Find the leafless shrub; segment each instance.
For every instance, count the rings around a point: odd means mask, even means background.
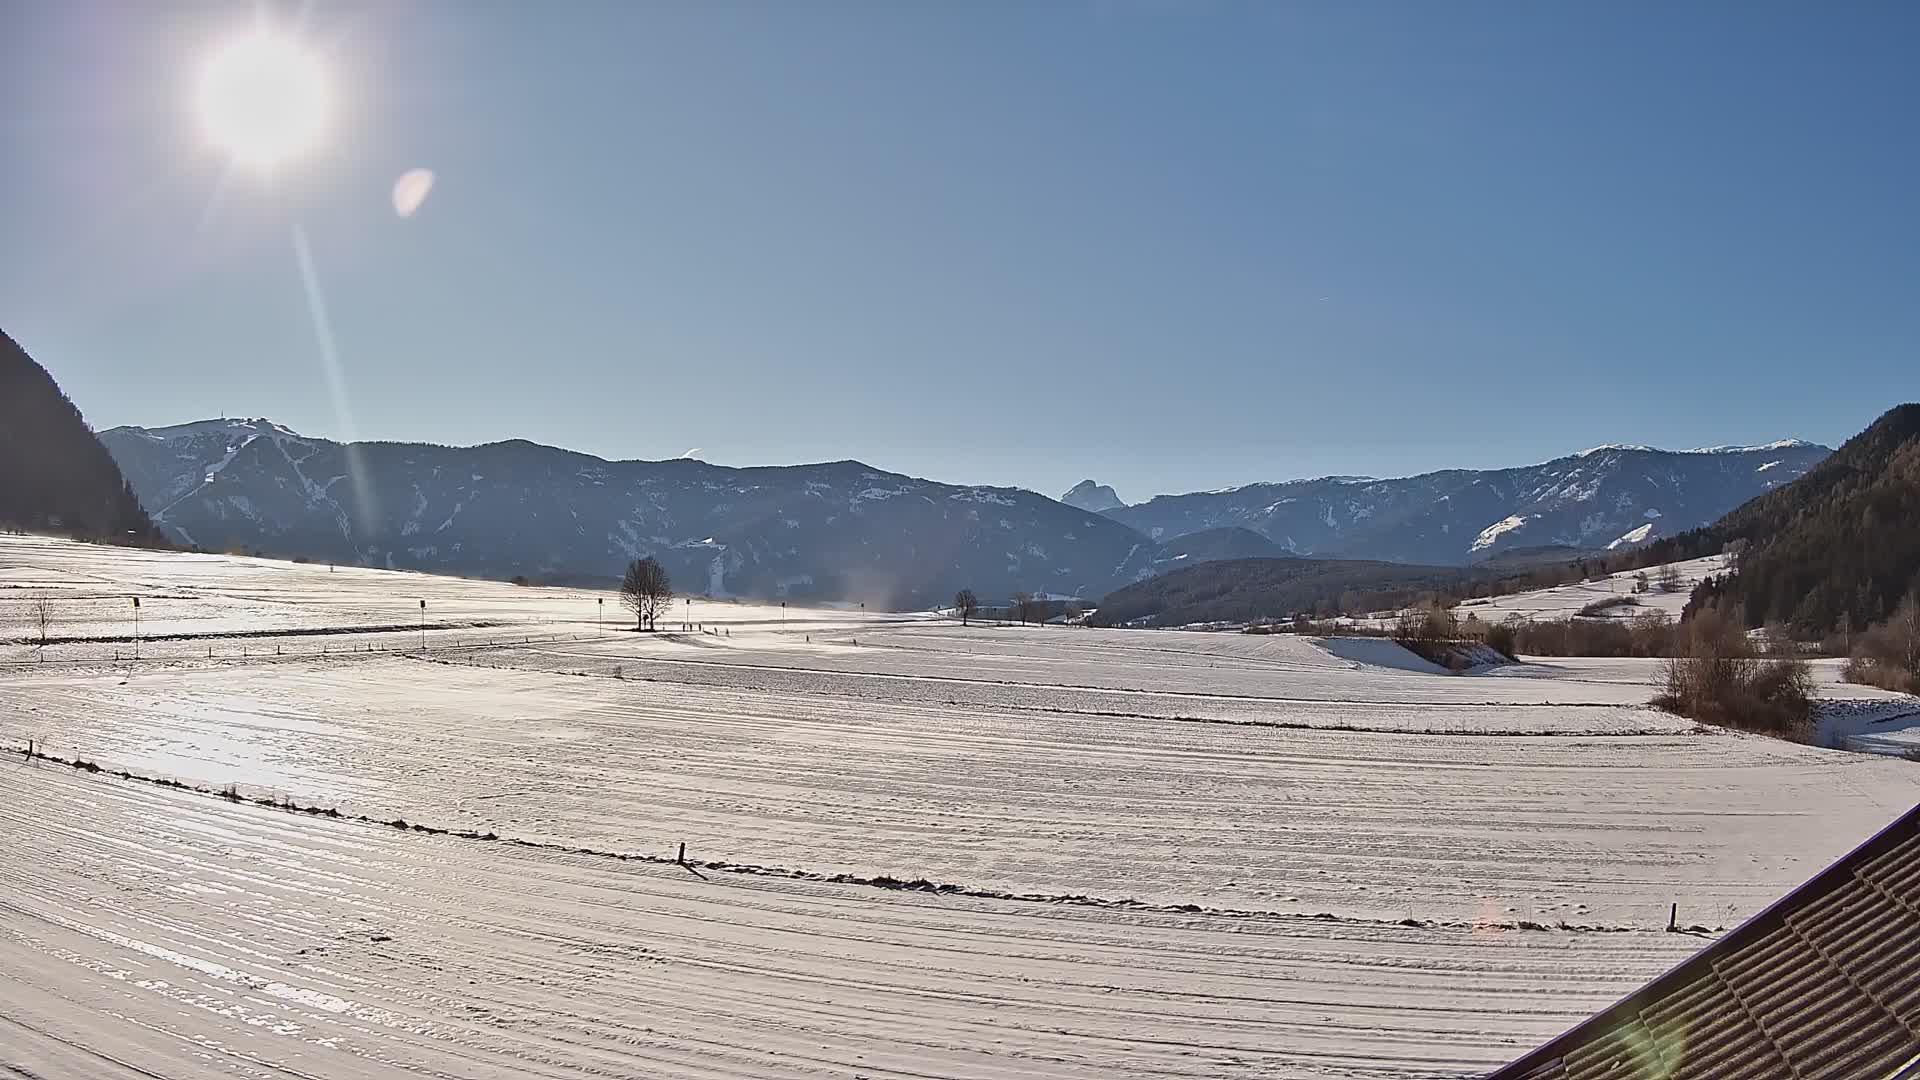
[[[1434,604],[1410,609],[1402,613],[1395,626],[1394,636],[1402,645],[1425,644],[1454,640],[1459,637],[1459,626],[1451,612],[1441,605]]]
[[[1920,597],[1910,593],[1889,618],[1860,635],[1842,675],[1850,681],[1905,693],[1920,693]]]
[[[1663,691],[1655,700],[1655,705],[1703,722],[1805,742],[1811,737],[1814,687],[1809,666],[1798,657],[1763,659],[1755,656],[1748,638],[1739,625],[1715,609],[1708,609],[1677,630],[1674,656],[1662,667]]]
[[[1511,621],[1489,625],[1484,634],[1484,641],[1491,648],[1510,659],[1517,660],[1518,656],[1517,633],[1516,627]]]
[[[1638,606],[1639,601],[1631,595],[1603,597],[1581,607],[1577,614],[1583,617],[1606,617],[1610,611],[1617,608]]]

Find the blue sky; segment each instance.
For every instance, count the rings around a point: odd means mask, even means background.
[[[50,368],[96,426],[261,414],[309,433],[467,444],[519,436],[617,458],[699,457],[737,465],[852,458],[921,476],[1058,491],[1089,475],[1128,497],[1326,473],[1393,474],[1532,462],[1605,441],[1683,446],[1800,436],[1835,443],[1920,389],[1920,120],[1920,8],[1905,4],[1224,3],[1124,0],[1047,3],[315,4],[302,25],[338,85],[329,136],[316,152],[270,177],[234,175],[197,131],[190,103],[196,70],[215,43],[252,19],[250,4],[13,4],[0,48],[0,324]],[[305,228],[352,414],[335,408],[290,237]],[[402,221],[388,202],[393,179],[420,166],[439,179],[419,214]]]

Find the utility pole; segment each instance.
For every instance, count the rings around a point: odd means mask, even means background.
[[[783,630],[787,627],[787,602],[783,600],[782,602],[783,624]]]
[[[597,623],[600,636],[604,636],[604,596],[597,599]]]
[[[131,597],[132,603],[134,631],[134,660],[139,659],[139,651],[140,631],[139,627],[140,601],[138,595]]]
[[[420,614],[420,639],[422,652],[425,646],[425,638],[426,600],[419,600]]]

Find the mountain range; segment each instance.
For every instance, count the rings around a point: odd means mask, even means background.
[[[1827,447],[1790,439],[1757,446],[1726,446],[1677,451],[1622,445],[1601,446],[1537,465],[1493,470],[1447,470],[1398,479],[1341,476],[1249,485],[1228,490],[1160,496],[1143,503],[1105,510],[1106,514],[1157,541],[1204,529],[1237,526],[1261,534],[1287,554],[1446,565],[1478,562],[1510,549],[1550,545],[1581,550],[1619,550],[1709,523],[1753,497],[1799,478],[1831,452]]]
[[[1643,543],[1665,532],[1701,525],[1753,496],[1804,473],[1828,451],[1798,441],[1684,452],[1610,446],[1520,469],[1439,472],[1398,480],[1333,477],[1172,496],[1096,512],[1015,488],[950,485],[888,472],[855,461],[737,469],[689,459],[617,462],[519,440],[460,448],[411,443],[342,443],[305,436],[264,419],[222,420],[159,428],[115,427],[100,436],[161,528],[178,543],[462,574],[585,583],[615,579],[628,559],[648,554],[661,559],[682,589],[713,594],[858,601],[897,608],[943,603],[964,586],[989,599],[1019,591],[1092,597],[1167,570],[1210,560],[1300,555],[1460,565],[1520,548],[1559,545],[1588,549]],[[1081,501],[1107,502],[1112,490],[1090,482],[1075,487]]]
[[[1806,639],[1839,638],[1842,649],[1853,635],[1879,623],[1876,684],[1896,689],[1915,685],[1920,634],[1893,615],[1920,595],[1920,444],[1920,403],[1894,408],[1790,483],[1776,484],[1706,525],[1613,553],[1583,552],[1575,559],[1565,547],[1512,548],[1465,568],[1318,558],[1254,557],[1179,565],[1103,597],[1092,620],[1101,625],[1169,626],[1200,622],[1246,622],[1305,613],[1326,615],[1403,607],[1432,590],[1459,596],[1470,581],[1499,593],[1537,587],[1541,570],[1548,585],[1712,555],[1730,554],[1729,571],[1709,576],[1695,587],[1686,608],[1689,616],[1712,606],[1748,628],[1781,623]],[[1733,460],[1759,449],[1766,456],[1798,448],[1777,444],[1762,448],[1712,448],[1690,453]],[[1768,476],[1787,466],[1765,467]]]
[[[1020,489],[948,485],[886,472],[852,461],[782,467],[732,468],[689,459],[616,462],[519,440],[463,448],[387,442],[345,444],[305,437],[265,419],[207,421],[157,429],[118,427],[101,435],[162,527],[179,543],[438,572],[561,582],[601,582],[616,578],[629,559],[651,554],[665,564],[679,590],[721,595],[857,601],[891,608],[945,603],[963,586],[995,598],[1019,590],[1092,597],[1148,573],[1159,548],[1120,523]]]

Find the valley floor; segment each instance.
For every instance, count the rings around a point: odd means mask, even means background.
[[[1429,675],[1345,659],[1298,637],[960,626],[926,618],[693,601],[690,631],[644,636],[601,628],[597,594],[223,557],[123,552],[21,537],[0,539],[0,614],[13,634],[27,596],[57,596],[68,643],[0,645],[0,745],[34,744],[47,758],[0,757],[0,985],[0,1066],[46,1077],[123,1075],[840,1077],[1468,1077],[1615,999],[1783,893],[1920,799],[1920,764],[1709,731],[1645,707],[1652,667],[1621,661],[1524,665],[1490,677]],[[137,590],[144,623],[179,635],[134,646],[119,624]],[[252,798],[338,809],[342,819],[253,804]],[[393,629],[428,599],[428,631]],[[1663,932],[1673,902],[1698,934]]]

